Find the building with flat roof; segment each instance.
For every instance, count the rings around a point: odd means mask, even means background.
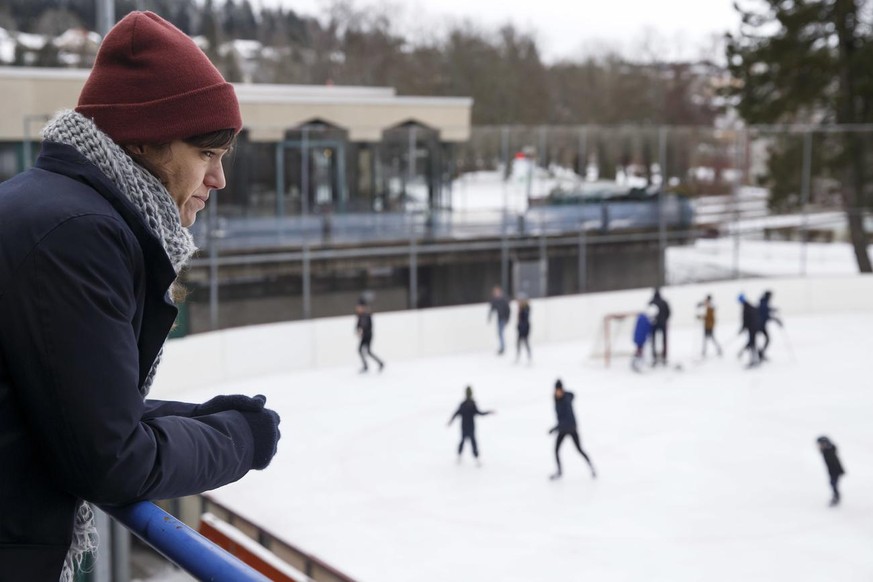
[[[446,208],[449,204],[448,190],[452,175],[452,147],[469,139],[472,99],[463,97],[432,97],[398,96],[393,88],[256,84],[234,84],[241,106],[244,128],[227,169],[228,187],[218,199],[223,214],[234,216],[278,216],[338,211],[347,212]],[[78,69],[0,67],[0,101],[5,115],[0,116],[0,180],[7,179],[29,165],[38,151],[40,129],[57,110],[74,107],[89,71]]]

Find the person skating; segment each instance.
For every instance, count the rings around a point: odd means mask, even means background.
[[[739,294],[738,299],[742,307],[742,326],[739,332],[741,335],[745,330],[748,335],[748,340],[746,346],[740,351],[739,356],[745,351],[749,351],[750,359],[747,367],[755,367],[759,365],[760,361],[757,346],[757,335],[760,330],[759,312],[755,306],[748,302],[744,294]]]
[[[652,351],[653,361],[652,365],[655,366],[659,363],[663,365],[667,365],[668,341],[668,321],[671,315],[669,304],[662,297],[659,289],[655,289],[650,305],[654,305],[658,311],[653,321],[652,338]],[[662,347],[660,357],[656,351],[657,338],[659,331],[662,338]]]
[[[558,432],[555,445],[555,455],[557,466],[557,472],[550,476],[550,479],[559,479],[562,475],[562,470],[559,452],[564,438],[568,436],[573,440],[576,448],[588,464],[591,470],[592,478],[596,478],[596,473],[590,459],[582,448],[578,434],[576,421],[572,406],[574,396],[572,392],[564,391],[562,382],[559,378],[555,384],[554,394],[557,425],[550,430],[549,435]]]
[[[841,476],[845,474],[843,467],[837,454],[837,448],[830,440],[827,436],[820,436],[817,440],[818,447],[822,454],[828,471],[831,486],[833,494],[830,504],[831,507],[838,505],[840,501],[840,494],[838,488],[838,482]]]
[[[477,406],[473,398],[473,392],[471,386],[467,386],[465,390],[465,399],[460,405],[449,421],[447,426],[451,425],[455,418],[461,416],[461,440],[458,447],[458,462],[460,462],[463,449],[465,442],[469,439],[472,449],[472,453],[478,465],[479,463],[479,455],[477,442],[475,436],[475,417],[488,415],[496,413],[492,410],[488,411],[480,411]]]
[[[488,322],[496,312],[497,318],[497,328],[499,344],[498,355],[502,355],[505,350],[504,331],[510,317],[510,306],[508,301],[504,295],[502,289],[499,285],[492,288],[492,297],[490,301],[490,306],[488,316]]]
[[[633,370],[639,372],[643,363],[645,342],[647,342],[652,330],[652,324],[650,316],[646,312],[642,312],[637,315],[633,336],[633,341],[635,345],[635,354],[631,364]]]
[[[704,301],[697,306],[703,309],[703,313],[697,316],[703,321],[704,338],[703,336],[702,358],[706,357],[707,344],[711,341],[715,347],[719,356],[722,356],[722,349],[714,337],[715,315],[715,307],[712,301],[711,295],[707,295]]]
[[[518,336],[516,350],[516,363],[520,358],[522,344],[527,352],[529,364],[532,359],[531,349],[529,344],[530,322],[530,306],[527,298],[521,297],[518,301],[517,330]]]
[[[373,336],[373,330],[372,317],[366,302],[360,301],[355,308],[357,316],[356,332],[360,339],[358,351],[363,365],[360,372],[364,373],[368,371],[368,363],[366,357],[368,354],[379,366],[380,373],[385,366],[384,362],[371,352],[371,344]]]
[[[775,315],[777,310],[769,304],[772,297],[772,292],[768,289],[762,296],[759,302],[758,309],[759,316],[760,332],[764,338],[764,344],[759,351],[759,357],[762,362],[767,359],[765,353],[770,343],[770,337],[767,328],[767,323],[772,320],[776,322],[781,328],[783,325],[782,321]]]

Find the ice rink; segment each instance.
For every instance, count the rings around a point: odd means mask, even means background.
[[[269,468],[213,493],[218,501],[363,582],[591,580],[604,581],[873,580],[873,397],[869,363],[873,314],[808,315],[789,318],[784,334],[774,328],[771,361],[760,369],[746,370],[738,359],[737,308],[722,305],[719,336],[726,356],[698,361],[699,329],[685,328],[671,334],[671,360],[684,369],[658,369],[635,375],[621,359],[608,370],[591,358],[588,343],[533,344],[534,365],[514,364],[514,350],[500,358],[492,351],[392,362],[392,353],[380,351],[378,315],[374,351],[389,362],[383,373],[358,374],[354,365],[265,377],[194,390],[177,396],[187,400],[204,399],[218,392],[264,393],[282,416],[280,451]],[[552,385],[558,377],[574,395],[583,446],[599,471],[595,481],[568,439],[561,450],[565,478],[552,482],[554,436],[546,433],[555,423]],[[476,422],[482,465],[477,467],[466,449],[461,463],[456,462],[460,425],[445,426],[470,383],[480,408],[498,411]],[[825,433],[836,443],[847,474],[841,484],[843,505],[830,509],[827,471],[813,441]],[[353,335],[335,349],[355,351]]]

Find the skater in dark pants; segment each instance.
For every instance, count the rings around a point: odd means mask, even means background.
[[[357,318],[356,332],[360,339],[360,343],[358,349],[363,365],[360,372],[364,373],[368,371],[368,365],[366,355],[369,355],[379,366],[380,373],[384,367],[384,362],[371,352],[371,345],[373,334],[372,318],[367,305],[362,301],[357,304],[356,309]]]
[[[741,335],[745,330],[748,335],[748,340],[746,346],[739,352],[739,358],[744,351],[749,351],[750,359],[747,366],[749,368],[758,366],[760,362],[757,346],[757,335],[760,330],[760,324],[758,310],[755,306],[748,302],[744,294],[740,294],[738,300],[742,306],[742,326],[739,332]]]
[[[529,364],[532,358],[529,342],[530,324],[530,306],[527,298],[520,298],[518,301],[517,331],[518,335],[516,354],[516,363],[520,359],[522,343],[526,349]]]
[[[765,354],[770,342],[770,337],[767,328],[767,323],[772,320],[776,322],[781,328],[783,325],[782,321],[774,315],[777,310],[769,305],[772,297],[772,292],[768,289],[761,297],[758,308],[760,328],[760,332],[764,338],[764,344],[759,351],[759,357],[762,362],[767,359]]]
[[[838,488],[838,482],[840,478],[845,472],[837,455],[837,447],[825,436],[820,436],[817,440],[818,446],[823,456],[828,472],[830,480],[830,484],[833,492],[833,496],[830,502],[831,507],[838,505],[840,501],[840,494]]]
[[[490,302],[490,307],[488,315],[488,321],[490,322],[492,315],[496,313],[497,317],[497,326],[499,345],[498,355],[502,355],[505,351],[504,330],[510,318],[510,306],[508,301],[504,295],[501,286],[495,286],[492,291],[492,298]]]
[[[461,416],[461,440],[458,447],[458,462],[460,463],[465,440],[469,440],[471,444],[473,455],[479,465],[479,455],[477,443],[475,436],[475,417],[487,415],[496,413],[493,411],[480,411],[473,399],[472,387],[466,386],[466,397],[449,421],[447,426],[450,426],[456,417]]]
[[[720,346],[717,342],[714,336],[715,316],[715,308],[712,301],[711,295],[707,295],[705,299],[702,303],[698,304],[698,308],[703,308],[703,312],[697,318],[703,320],[703,329],[704,333],[702,353],[702,357],[706,358],[706,351],[708,342],[712,342],[716,348],[718,356],[722,356],[722,350]]]
[[[663,365],[667,365],[668,333],[668,322],[670,315],[670,309],[669,305],[663,298],[660,293],[659,289],[656,289],[650,303],[656,307],[658,311],[654,319],[652,333],[652,349],[653,361],[652,365],[655,366],[659,363]],[[657,337],[660,331],[662,339],[662,348],[660,356],[656,352]]]
[[[555,454],[557,465],[557,472],[550,477],[550,479],[559,479],[562,475],[562,471],[559,453],[560,447],[565,437],[569,436],[582,456],[588,464],[591,470],[592,478],[596,478],[596,472],[588,456],[582,449],[578,435],[576,421],[572,406],[574,396],[573,392],[564,392],[561,380],[556,380],[554,394],[557,419],[557,425],[549,431],[549,434],[558,433],[555,446]]]

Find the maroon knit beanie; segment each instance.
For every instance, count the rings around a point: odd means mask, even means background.
[[[93,68],[80,95],[76,111],[89,118],[118,144],[160,144],[225,129],[241,130],[242,124],[238,102],[233,88],[192,40],[173,25],[152,12],[131,12],[113,27],[102,42]]]

